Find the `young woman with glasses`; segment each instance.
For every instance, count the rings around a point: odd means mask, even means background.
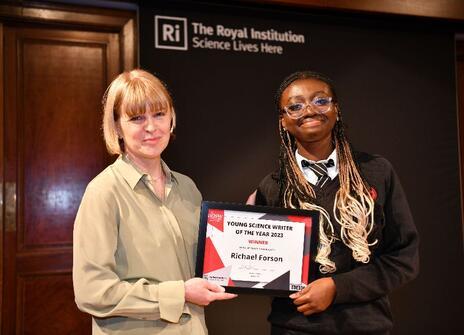
[[[272,326],[272,334],[388,334],[392,328],[392,317],[387,296],[391,291],[413,279],[418,274],[418,236],[403,189],[390,163],[380,156],[353,151],[346,137],[340,108],[335,90],[331,81],[320,73],[306,71],[292,74],[283,81],[276,94],[276,104],[279,115],[279,129],[281,145],[279,170],[266,176],[248,202],[260,205],[316,210],[320,212],[319,243],[315,261],[318,265],[317,279],[300,291],[292,294],[287,298],[274,298],[269,319]]]

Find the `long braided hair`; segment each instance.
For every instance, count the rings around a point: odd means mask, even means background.
[[[279,130],[281,140],[279,161],[280,167],[280,177],[281,183],[280,192],[281,206],[289,208],[299,208],[320,211],[319,244],[316,262],[320,264],[319,269],[321,273],[331,273],[336,271],[336,264],[329,258],[331,251],[331,245],[335,239],[334,229],[329,213],[322,206],[318,205],[315,192],[311,184],[305,178],[296,161],[295,152],[297,147],[295,138],[282,125],[283,112],[280,106],[280,100],[284,90],[296,80],[313,79],[323,82],[328,85],[333,96],[333,100],[337,109],[337,120],[332,131],[332,140],[336,150],[338,160],[340,187],[336,194],[333,208],[334,218],[341,225],[340,237],[344,244],[351,249],[353,258],[357,261],[365,263],[369,262],[371,252],[369,246],[377,242],[369,244],[368,236],[373,226],[374,201],[370,193],[370,187],[360,173],[357,165],[353,158],[352,148],[346,137],[335,90],[331,80],[319,73],[310,71],[296,72],[285,78],[278,90],[275,98],[275,102],[280,115]]]

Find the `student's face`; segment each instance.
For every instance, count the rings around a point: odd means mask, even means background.
[[[172,114],[170,110],[151,111],[147,111],[143,114],[132,117],[123,114],[119,120],[119,129],[124,141],[125,151],[128,155],[136,159],[143,160],[158,158],[167,146],[169,142]]]
[[[336,122],[337,116],[337,110],[336,103],[332,103],[327,111],[323,113],[319,112],[310,106],[306,108],[300,117],[295,119],[291,117],[284,111],[281,118],[282,125],[301,144],[322,141],[326,141],[332,137],[332,130]],[[327,84],[317,79],[301,79],[295,81],[286,88],[281,95],[280,103],[281,111],[285,107],[297,103],[309,104],[312,101],[317,101],[316,98],[321,97],[328,98],[333,97],[331,90]]]

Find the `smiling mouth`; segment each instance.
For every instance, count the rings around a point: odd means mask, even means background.
[[[145,139],[142,141],[147,142],[155,142],[160,140],[160,138],[147,138],[149,139]]]
[[[315,123],[319,124],[324,122],[326,118],[322,115],[316,115],[314,116],[307,116],[299,120],[298,121],[298,126],[301,126],[305,124],[311,124]]]

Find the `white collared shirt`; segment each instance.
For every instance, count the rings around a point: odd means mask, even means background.
[[[314,161],[307,159],[298,153],[298,150],[295,151],[295,155],[297,163],[300,169],[305,177],[307,181],[314,185],[316,185],[318,179],[315,173],[309,168],[303,168],[301,164],[302,160],[306,160],[311,163],[327,163],[331,158],[335,164],[331,167],[327,167],[327,173],[330,179],[332,180],[337,176],[339,172],[338,165],[336,150],[334,149],[327,159],[318,161]]]

